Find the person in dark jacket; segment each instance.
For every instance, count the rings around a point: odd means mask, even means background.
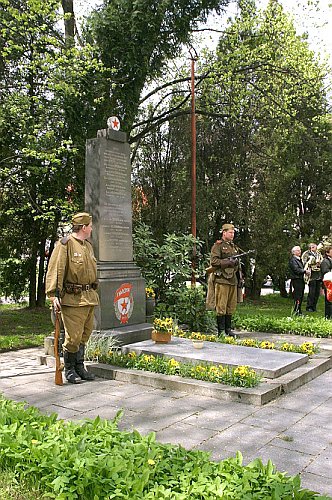
[[[325,248],[325,255],[321,263],[321,274],[322,280],[327,273],[332,271],[332,246],[329,246]],[[326,287],[323,282],[324,293],[325,295],[325,318],[328,319],[332,319],[332,302],[328,300]]]
[[[304,293],[305,284],[304,280],[304,276],[306,273],[301,258],[301,248],[298,246],[294,246],[291,251],[292,255],[289,261],[289,276],[291,280],[291,286],[293,291],[294,307],[293,311],[295,315],[302,315],[301,309]]]

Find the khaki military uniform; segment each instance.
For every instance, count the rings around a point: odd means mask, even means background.
[[[58,291],[61,301],[61,315],[65,330],[65,339],[63,348],[69,352],[77,352],[81,343],[85,345],[92,333],[94,320],[94,307],[99,304],[99,297],[96,290],[97,278],[97,265],[92,246],[87,240],[83,241],[71,235],[69,237],[58,242],[50,258],[46,279],[46,292],[48,297],[54,297]]]
[[[214,302],[214,308],[218,316],[228,315],[232,315],[236,309],[238,298],[238,291],[237,293],[238,282],[237,273],[239,269],[239,263],[234,267],[221,268],[221,260],[230,258],[240,252],[240,250],[232,241],[228,242],[222,240],[214,244],[211,250],[210,263],[214,269],[209,278],[208,285],[208,296],[209,304],[206,306],[211,309],[212,303],[210,302]]]

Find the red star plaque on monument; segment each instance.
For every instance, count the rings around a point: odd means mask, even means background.
[[[119,131],[120,129],[120,121],[117,117],[113,116],[109,118],[108,117],[107,124],[108,128],[110,128],[116,131]]]

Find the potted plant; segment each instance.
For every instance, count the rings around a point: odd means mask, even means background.
[[[146,300],[146,316],[147,318],[153,316],[155,307],[155,293],[152,287],[150,286],[145,288]]]
[[[196,349],[202,349],[204,346],[204,340],[206,340],[206,336],[201,334],[200,332],[192,332],[191,336],[190,337],[192,341],[193,347]]]
[[[153,329],[151,337],[156,343],[167,343],[171,341],[171,337],[174,325],[173,324],[173,319],[169,317],[165,318],[155,318],[153,322],[154,329]]]

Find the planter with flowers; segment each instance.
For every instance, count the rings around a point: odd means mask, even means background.
[[[174,327],[172,318],[156,318],[153,322],[154,329],[153,329],[151,337],[155,343],[167,343],[171,341],[172,332]]]
[[[192,344],[195,349],[202,349],[204,346],[204,341],[206,340],[207,336],[198,332],[192,332],[190,336],[191,340],[192,340]]]
[[[155,305],[155,293],[152,287],[147,287],[145,288],[146,298],[146,314],[147,320],[153,316],[154,315]]]

